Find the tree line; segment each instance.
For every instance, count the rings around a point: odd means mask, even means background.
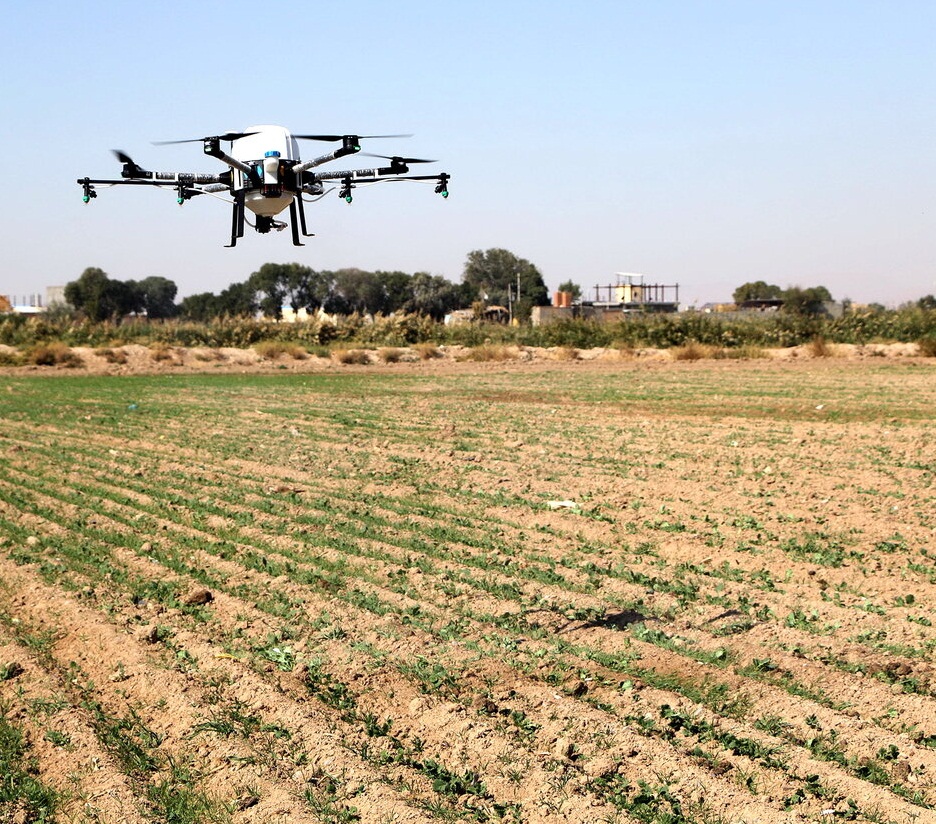
[[[470,251],[460,283],[454,283],[439,275],[422,272],[411,274],[400,271],[366,271],[355,267],[321,272],[299,263],[266,263],[242,282],[233,283],[219,293],[205,292],[187,296],[176,305],[177,284],[158,275],[137,282],[112,279],[98,267],[90,267],[65,287],[65,300],[85,317],[93,321],[116,320],[129,315],[145,315],[151,319],[177,317],[198,321],[263,314],[280,320],[285,309],[313,313],[319,310],[335,315],[413,313],[441,320],[453,310],[479,304],[510,305],[516,317],[528,318],[533,306],[548,304],[548,290],[537,267],[505,249],[494,249]]]
[[[203,322],[226,317],[254,317],[259,314],[281,320],[284,309],[314,313],[320,310],[332,315],[409,313],[426,316],[438,321],[456,309],[490,306],[510,306],[514,318],[528,319],[533,306],[549,304],[548,291],[537,266],[505,249],[494,248],[469,252],[459,284],[426,272],[411,274],[400,271],[367,271],[353,267],[321,272],[299,263],[266,263],[242,282],[233,283],[219,293],[205,292],[188,296],[176,304],[177,286],[172,280],[157,275],[138,281],[112,279],[99,268],[91,267],[65,286],[65,299],[81,316],[93,321],[116,320],[135,315],[155,320],[177,318]],[[743,284],[732,292],[735,303],[757,300],[782,300],[785,315],[821,315],[824,303],[833,299],[826,286],[783,288],[760,280]],[[936,298],[929,294],[913,304],[920,309],[936,309]],[[578,297],[582,290],[569,280],[559,287]]]
[[[782,306],[784,311],[791,314],[822,314],[824,304],[833,300],[831,293],[825,286],[806,287],[792,286],[784,289],[774,284],[769,284],[762,280],[744,283],[733,291],[733,299],[736,304],[740,304],[750,301],[775,300],[782,300]]]

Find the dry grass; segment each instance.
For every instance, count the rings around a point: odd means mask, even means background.
[[[172,361],[177,359],[177,354],[175,348],[164,342],[157,342],[149,345],[150,356],[152,360],[157,362]]]
[[[17,366],[22,364],[22,356],[20,352],[12,348],[0,348],[0,366]]]
[[[406,354],[406,350],[394,347],[382,347],[377,352],[377,356],[378,360],[384,363],[397,363],[401,361]]]
[[[637,357],[637,350],[630,344],[626,342],[618,340],[612,342],[609,348],[609,354],[613,357],[623,360],[630,360]]]
[[[341,364],[352,365],[365,365],[370,363],[370,357],[367,351],[362,349],[336,349],[332,351],[332,358]]]
[[[768,352],[761,347],[752,345],[745,345],[740,347],[718,348],[713,351],[711,357],[715,359],[747,360],[748,359],[761,359],[769,357]]]
[[[822,336],[817,336],[806,345],[806,349],[810,356],[817,358],[821,358],[834,357],[836,353],[835,347],[827,342]]]
[[[580,355],[578,350],[571,346],[558,346],[553,351],[553,358],[560,361],[574,361],[580,359]]]
[[[276,360],[281,357],[287,356],[297,360],[305,360],[308,356],[307,352],[301,345],[294,343],[288,343],[280,341],[263,341],[254,345],[254,349],[264,360]]]
[[[126,364],[129,358],[127,353],[124,349],[120,348],[115,349],[107,347],[103,347],[95,350],[96,355],[103,358],[110,364]]]
[[[429,360],[442,358],[443,354],[439,347],[431,343],[417,343],[412,348],[420,358],[422,360]]]
[[[501,362],[510,360],[515,356],[510,347],[504,345],[492,344],[484,344],[472,348],[463,353],[459,360],[475,362]]]
[[[38,344],[27,351],[24,358],[25,362],[37,365],[62,366],[69,368],[75,368],[84,365],[81,357],[65,344],[57,342],[45,344]]]
[[[917,341],[918,351],[919,355],[926,357],[936,357],[936,336],[931,337],[925,337]]]
[[[227,360],[227,356],[221,350],[213,348],[206,348],[192,351],[193,358],[200,362],[221,362]]]
[[[694,341],[689,341],[684,346],[670,348],[670,355],[673,360],[680,361],[694,361],[713,357],[714,348]]]

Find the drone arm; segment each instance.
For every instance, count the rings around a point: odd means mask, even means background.
[[[342,147],[332,152],[309,161],[297,164],[292,167],[292,171],[297,174],[301,174],[303,172],[334,160],[354,153],[355,149],[350,149],[346,147]]]
[[[131,178],[111,179],[101,179],[81,178],[76,181],[83,189],[83,201],[87,203],[98,196],[94,185],[116,186],[114,185],[152,186],[158,188],[174,188],[177,193],[177,200],[180,205],[195,196],[207,192],[227,191],[230,185],[224,181],[224,175],[214,175],[193,173],[161,172],[150,172],[140,171]]]
[[[318,181],[328,180],[339,180],[349,178],[353,180],[364,179],[375,180],[383,176],[401,173],[393,167],[383,167],[379,168],[374,168],[343,171],[336,171],[317,173],[313,176]]]
[[[448,197],[448,182],[452,176],[444,172],[431,175],[411,175],[401,174],[398,167],[384,167],[382,168],[368,169],[340,172],[328,172],[312,175],[316,181],[333,180],[341,180],[343,185],[340,196],[346,199],[350,196],[350,190],[353,186],[353,181],[365,182],[408,181],[437,181],[435,192],[446,198]]]
[[[187,185],[218,184],[223,182],[222,176],[214,174],[173,172],[146,172],[142,175],[131,178],[111,179],[95,179],[81,178],[76,181],[80,184],[89,183],[93,184],[124,185],[174,186],[180,183]]]
[[[301,174],[303,172],[345,156],[354,154],[360,151],[359,137],[353,135],[339,136],[326,136],[333,139],[340,139],[342,142],[342,146],[334,151],[309,161],[297,164],[292,167],[292,171],[297,174]]]
[[[203,184],[213,184],[221,182],[221,177],[217,174],[191,173],[165,172],[155,172],[151,173],[153,181],[159,183],[163,182],[170,183]]]
[[[255,169],[245,163],[234,158],[224,152],[220,147],[220,138],[208,138],[204,140],[204,150],[205,154],[220,160],[232,168],[240,171],[256,182],[259,183]]]

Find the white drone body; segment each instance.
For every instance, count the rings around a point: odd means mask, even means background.
[[[281,164],[285,161],[299,162],[300,156],[298,141],[283,126],[250,126],[244,130],[248,135],[232,142],[231,157],[258,169],[265,188],[279,186]],[[293,194],[266,195],[250,188],[250,178],[246,172],[238,171],[238,188],[246,189],[245,206],[256,214],[271,217],[280,213],[293,202]]]
[[[115,154],[123,164],[120,180],[77,179],[82,186],[86,203],[97,196],[95,185],[144,185],[175,189],[179,205],[197,195],[227,192],[233,200],[231,247],[244,235],[245,208],[255,215],[254,228],[261,233],[286,228],[287,224],[273,219],[287,208],[290,212],[293,243],[302,246],[298,236],[311,236],[306,230],[304,206],[306,195],[318,200],[326,194],[325,183],[332,181],[341,182],[339,196],[350,204],[352,200],[351,190],[358,185],[393,180],[436,182],[435,192],[448,197],[448,174],[410,175],[408,166],[412,163],[429,163],[434,161],[396,156],[368,155],[390,160],[390,165],[376,168],[316,172],[312,170],[339,158],[360,153],[360,137],[356,135],[294,135],[284,127],[273,125],[255,125],[241,131],[191,140],[166,141],[170,143],[202,142],[206,154],[221,161],[230,168],[220,174],[147,171],[136,164],[127,154],[114,150]],[[299,139],[341,143],[340,148],[304,163],[300,158]],[[410,135],[371,135],[366,138],[406,137]],[[221,142],[231,142],[230,152],[222,151]]]

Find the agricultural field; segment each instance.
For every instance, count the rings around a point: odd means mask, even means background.
[[[810,821],[936,822],[936,363],[932,359],[784,360],[415,363],[297,372],[129,375],[7,373],[0,377],[0,822],[145,822],[625,822],[757,824]]]

